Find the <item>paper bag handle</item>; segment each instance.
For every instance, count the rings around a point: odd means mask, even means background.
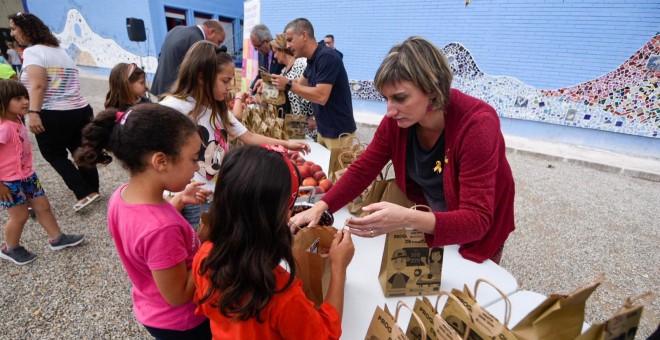
[[[427,339],[426,332],[426,330],[422,321],[416,313],[404,302],[400,300],[399,300],[397,304],[397,308],[396,308],[394,320],[398,325],[398,320],[399,312],[401,307],[404,307],[410,311],[412,316],[416,319],[420,327],[422,332],[421,337],[421,339]]]
[[[460,300],[459,300],[452,294],[448,292],[444,291],[439,291],[437,295],[436,301],[434,307],[434,312],[438,314],[439,314],[438,308],[438,304],[441,297],[441,296],[445,295],[449,298],[447,299],[451,299],[455,302],[456,302],[460,309],[462,309],[465,313],[467,315],[472,319],[472,315],[471,314],[463,304]]]
[[[649,305],[655,300],[656,296],[653,292],[649,291],[646,292],[636,296],[627,298],[624,304],[624,308],[626,309],[634,307],[637,305],[641,305],[645,306]]]
[[[478,288],[480,283],[483,282],[488,284],[501,294],[502,297],[505,302],[505,315],[504,326],[508,328],[509,320],[510,322],[511,310],[511,303],[506,294],[501,291],[498,287],[491,282],[485,279],[481,278],[476,281],[474,290],[474,294],[475,300],[476,300]]]
[[[353,152],[351,151],[346,151],[341,153],[337,156],[338,158],[338,162],[341,167],[341,169],[343,169],[347,167],[342,160],[342,157],[345,156],[350,155],[352,159],[353,158],[355,157]]]

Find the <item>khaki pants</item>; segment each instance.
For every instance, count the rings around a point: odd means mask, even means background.
[[[342,136],[342,138],[325,138],[319,133],[318,132],[317,138],[317,142],[328,149],[328,150],[332,150],[334,148],[339,148],[344,147],[346,142],[345,143],[346,138],[350,138],[355,137],[355,132]]]

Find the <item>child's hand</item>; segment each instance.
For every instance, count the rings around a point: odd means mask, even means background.
[[[310,147],[307,143],[301,142],[288,141],[286,146],[285,147],[290,150],[303,152],[302,153],[305,155],[312,151]]]
[[[206,201],[206,199],[213,193],[209,190],[204,189],[200,188],[205,184],[202,182],[193,182],[188,184],[185,189],[181,193],[181,199],[182,203],[187,204],[200,204]]]
[[[0,199],[7,202],[12,202],[13,204],[13,198],[11,194],[11,192],[9,188],[3,184],[0,183]]]
[[[350,232],[348,229],[339,229],[332,242],[329,254],[330,262],[333,269],[340,270],[345,270],[350,263],[353,257],[355,249],[352,240]]]

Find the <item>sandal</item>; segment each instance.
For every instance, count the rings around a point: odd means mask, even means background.
[[[100,198],[100,196],[97,192],[96,194],[93,194],[86,197],[82,200],[75,204],[73,208],[75,212],[79,211],[98,199]]]

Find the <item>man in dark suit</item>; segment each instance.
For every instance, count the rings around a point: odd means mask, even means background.
[[[253,46],[258,52],[258,62],[259,68],[267,69],[269,74],[280,74],[282,69],[285,65],[280,64],[274,56],[274,53],[271,49],[270,41],[272,40],[272,34],[266,25],[262,24],[258,24],[253,27],[250,32],[250,39]],[[257,82],[262,77],[258,72],[256,77],[253,81],[250,86],[253,94],[256,91],[255,86]]]
[[[212,42],[219,46],[224,41],[226,34],[221,22],[217,20],[206,20],[202,25],[190,26],[178,26],[169,31],[166,36],[162,46],[157,69],[152,82],[151,93],[158,96],[163,93],[168,92],[177,77],[178,69],[188,49],[196,42],[202,40],[207,40]]]

